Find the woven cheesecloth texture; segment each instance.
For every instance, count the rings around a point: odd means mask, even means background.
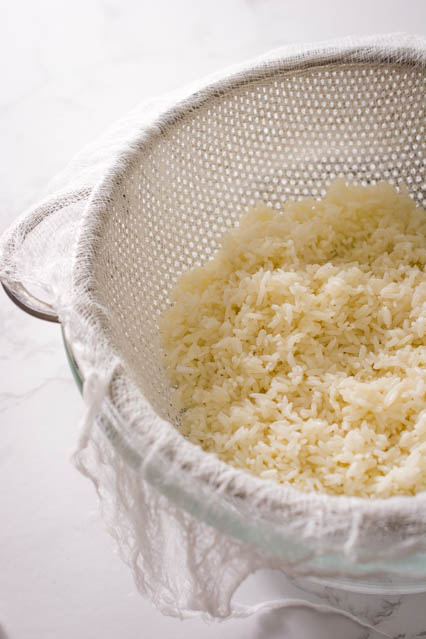
[[[338,176],[365,184],[384,179],[395,184],[402,180],[417,203],[426,205],[425,145],[426,45],[422,38],[397,35],[347,39],[318,45],[287,47],[137,108],[92,146],[82,152],[50,187],[48,197],[17,222],[2,238],[0,278],[16,291],[29,290],[57,312],[84,383],[83,392],[88,408],[75,457],[77,467],[94,481],[111,534],[117,539],[123,558],[131,565],[137,585],[164,613],[183,616],[199,613],[216,618],[249,614],[259,608],[246,609],[231,602],[234,591],[249,573],[263,567],[279,568],[295,575],[354,577],[366,575],[426,580],[426,494],[377,500],[306,494],[233,468],[185,440],[179,432],[179,416],[172,407],[170,385],[163,368],[158,323],[169,302],[168,294],[180,273],[209,259],[220,244],[223,234],[238,223],[239,216],[259,199],[279,210],[286,199],[323,195],[329,182]],[[266,605],[301,605],[297,602]]]

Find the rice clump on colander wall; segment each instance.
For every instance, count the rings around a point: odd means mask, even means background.
[[[401,188],[400,193],[387,183],[364,187],[336,181],[321,202],[310,198],[286,203],[280,214],[261,204],[241,218],[239,226],[223,237],[223,244],[211,261],[182,275],[171,293],[171,305],[161,321],[167,373],[177,388],[173,398],[182,413],[182,432],[194,443],[232,465],[263,477],[307,491],[363,496],[411,495],[426,488],[426,276],[426,215]]]

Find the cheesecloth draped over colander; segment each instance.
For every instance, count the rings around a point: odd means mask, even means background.
[[[50,187],[50,194],[3,236],[0,269],[1,279],[14,291],[33,290],[56,310],[81,373],[88,410],[75,459],[79,468],[95,482],[110,531],[117,539],[124,559],[131,564],[138,585],[165,613],[183,615],[201,612],[217,618],[239,613],[230,603],[234,590],[247,575],[261,567],[277,567],[297,575],[358,577],[364,574],[399,575],[426,580],[426,496],[370,500],[301,493],[290,487],[262,480],[228,466],[185,440],[176,428],[177,418],[170,401],[171,389],[161,364],[158,319],[168,303],[168,293],[181,272],[210,258],[228,227],[235,225],[241,213],[259,198],[277,208],[288,198],[322,194],[328,183],[338,175],[367,184],[382,179],[405,182],[414,199],[425,205],[425,40],[399,35],[344,40],[313,46],[290,46],[138,108],[91,147],[82,152]]]

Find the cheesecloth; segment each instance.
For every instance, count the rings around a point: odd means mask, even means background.
[[[288,197],[321,196],[330,181],[339,175],[365,184],[385,179],[392,183],[405,182],[414,200],[426,205],[425,152],[426,40],[398,34],[286,47],[140,106],[79,155],[49,187],[47,197],[18,220],[1,238],[0,277],[5,284],[29,305],[59,316],[67,343],[82,377],[87,411],[74,459],[78,468],[94,482],[109,529],[118,542],[122,556],[130,564],[138,587],[166,614],[184,616],[200,613],[212,619],[246,615],[260,609],[239,607],[231,601],[236,588],[251,572],[264,567],[279,568],[293,575],[358,579],[367,575],[387,581],[406,579],[426,583],[426,495],[373,500],[301,493],[290,487],[257,478],[231,467],[181,437],[177,417],[170,400],[171,389],[162,367],[157,321],[168,304],[168,294],[179,273],[210,258],[227,229],[236,224],[242,211],[260,199],[278,209]],[[298,602],[270,602],[261,606],[302,605]]]

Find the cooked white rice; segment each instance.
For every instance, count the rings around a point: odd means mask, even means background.
[[[386,182],[370,187],[350,186],[337,180],[321,202],[309,198],[285,204],[282,214],[261,205],[242,217],[239,226],[224,237],[222,246],[211,261],[182,275],[172,293],[172,304],[163,319],[162,329],[167,371],[176,389],[175,400],[182,413],[182,432],[192,441],[229,463],[261,477],[292,484],[300,490],[362,496],[411,495],[426,488],[426,276],[426,217],[424,209],[417,208],[404,189],[399,193]]]

